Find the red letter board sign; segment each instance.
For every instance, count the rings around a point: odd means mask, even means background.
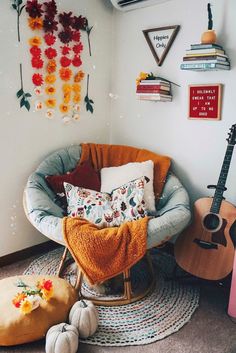
[[[192,119],[217,120],[220,120],[221,106],[221,84],[209,84],[207,85],[204,84],[200,85],[189,85],[189,118]]]

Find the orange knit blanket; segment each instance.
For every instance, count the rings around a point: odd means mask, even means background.
[[[148,221],[147,217],[140,220],[125,223],[119,227],[99,229],[94,225],[83,219],[67,217],[63,219],[63,228],[65,241],[73,257],[89,280],[92,284],[99,283],[111,278],[129,268],[144,256],[146,249],[147,227]],[[156,200],[160,197],[170,165],[170,159],[165,156],[161,156],[147,150],[126,146],[99,144],[82,144],[82,153],[80,163],[86,160],[90,159],[95,169],[99,170],[104,167],[118,166],[132,162],[141,162],[149,160],[153,160],[154,164],[154,188]]]
[[[67,246],[76,262],[91,284],[100,283],[115,276],[131,267],[145,255],[146,251],[146,245],[148,216],[139,220],[131,222],[126,222],[119,227],[115,227],[100,229],[86,220],[78,218],[65,217],[63,220],[63,230],[64,236]]]

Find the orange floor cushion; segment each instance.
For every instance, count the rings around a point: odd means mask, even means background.
[[[41,275],[20,275],[0,280],[0,346],[11,346],[34,341],[43,338],[46,334],[49,328],[54,325],[63,322],[67,320],[70,309],[77,300],[77,294],[73,287],[66,281],[55,276]],[[29,286],[35,287],[38,281],[42,281],[43,279],[52,281],[53,291],[52,297],[48,301],[41,299],[38,307],[29,313],[27,314],[22,313],[20,308],[13,305],[12,301],[17,294],[21,292],[23,288],[19,288],[16,284],[19,280],[19,279]]]

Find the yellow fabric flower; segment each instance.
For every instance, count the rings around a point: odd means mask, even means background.
[[[81,91],[81,87],[78,83],[74,83],[72,86],[73,91],[77,93],[79,93]]]
[[[85,75],[83,71],[80,70],[74,77],[74,82],[78,82],[82,81]]]
[[[53,86],[46,86],[45,91],[47,95],[54,95],[56,91],[56,88]]]
[[[71,93],[69,92],[65,92],[63,97],[63,101],[66,105],[67,104],[70,102],[71,97]]]
[[[149,75],[148,73],[144,72],[140,72],[139,76],[136,80],[136,85],[138,85],[139,84],[141,80],[145,80]]]
[[[56,99],[52,98],[48,99],[45,101],[46,106],[49,108],[54,108],[56,105]]]
[[[66,113],[70,110],[70,106],[67,104],[61,104],[59,107],[59,108],[62,113]]]
[[[32,302],[26,299],[25,299],[21,302],[20,307],[20,309],[21,313],[26,314],[30,313],[32,311],[33,307],[33,306]]]
[[[40,46],[42,43],[41,37],[37,36],[35,36],[29,39],[29,45],[32,46]]]
[[[34,30],[38,30],[42,29],[43,26],[43,22],[42,18],[39,17],[33,18],[30,17],[28,20],[28,24],[31,29]]]
[[[48,84],[53,84],[56,80],[56,76],[52,74],[50,74],[45,77],[45,82]]]
[[[72,91],[72,87],[71,84],[63,84],[62,89],[64,93],[70,93]]]
[[[79,103],[81,100],[81,95],[80,94],[76,94],[73,98],[73,102],[75,103]]]
[[[50,299],[53,295],[53,289],[52,287],[48,290],[47,290],[44,288],[41,289],[42,295],[42,299],[46,300],[46,301],[50,300]]]

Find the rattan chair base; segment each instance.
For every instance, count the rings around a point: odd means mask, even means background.
[[[95,297],[90,296],[88,297],[83,294],[82,293],[83,274],[77,265],[76,283],[74,287],[78,291],[79,299],[84,299],[91,300],[94,304],[98,305],[107,306],[113,306],[124,305],[132,303],[141,299],[153,290],[155,282],[154,273],[151,259],[148,251],[147,250],[146,257],[151,278],[149,285],[143,291],[135,294],[132,290],[131,280],[130,269],[123,272],[124,286],[124,292],[123,296],[115,298],[110,299],[106,299]],[[62,256],[61,261],[58,268],[58,276],[61,277],[65,269],[73,260],[73,259],[66,260],[69,251],[66,247]]]

